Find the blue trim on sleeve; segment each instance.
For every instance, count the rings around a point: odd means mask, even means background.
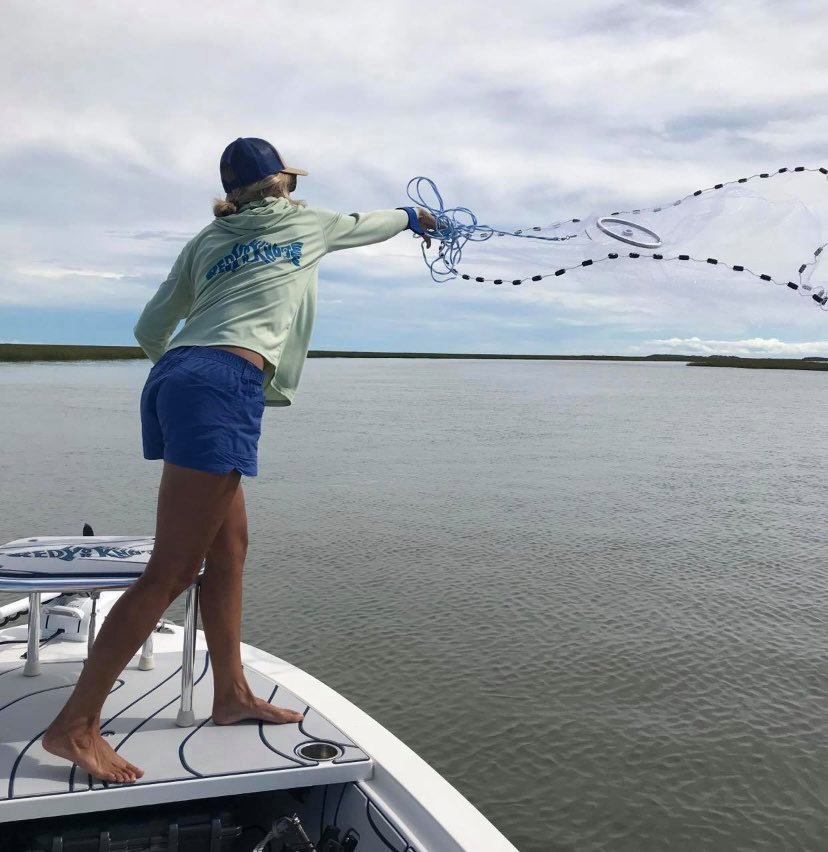
[[[400,207],[396,209],[405,211],[408,216],[408,228],[420,236],[424,235],[424,230],[420,225],[418,220],[417,213],[414,207]]]

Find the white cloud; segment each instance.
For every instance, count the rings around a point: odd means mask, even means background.
[[[42,278],[53,280],[61,280],[74,277],[91,278],[110,280],[119,280],[138,277],[121,272],[59,267],[59,266],[37,265],[39,266],[19,267],[14,271],[19,274],[31,277]]]
[[[24,285],[19,282],[0,280],[0,305],[11,306],[24,306],[38,308],[60,308],[131,309],[140,310],[152,294],[152,290],[134,285],[127,286],[111,279],[76,279],[74,288],[67,286],[64,279],[32,278]]]
[[[690,337],[647,341],[643,346],[634,347],[635,351],[700,355],[732,355],[744,357],[782,357],[797,358],[823,356],[828,356],[828,341],[786,342],[773,338],[755,338],[740,340],[713,340]]]
[[[119,3],[57,4],[44,0],[7,0],[0,40],[0,176],[8,203],[0,212],[0,251],[7,273],[0,283],[0,301],[18,306],[140,307],[164,275],[184,240],[208,221],[210,199],[219,192],[217,159],[225,144],[239,134],[270,137],[289,159],[310,170],[298,193],[312,203],[345,211],[402,205],[408,178],[419,173],[434,178],[449,204],[469,205],[485,223],[520,228],[603,210],[660,204],[712,183],[786,165],[818,165],[827,131],[828,57],[823,45],[828,8],[817,0],[773,4],[751,0],[622,3],[617,0],[584,0],[576,5],[524,0],[517,15],[497,7],[446,0],[438,15],[412,16],[409,6],[378,0],[357,3],[263,4],[258,0]],[[498,350],[527,345],[520,328],[569,329],[565,347],[549,332],[548,349],[628,347],[630,338],[729,341],[794,337],[819,341],[826,319],[810,301],[706,271],[692,279],[680,272],[644,280],[596,272],[524,287],[432,283],[413,240],[401,237],[390,243],[333,256],[322,264],[322,304],[368,342],[401,314],[444,335],[442,346],[474,340],[478,322],[504,329]]]

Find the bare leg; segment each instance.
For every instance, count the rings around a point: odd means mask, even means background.
[[[223,522],[239,485],[240,475],[235,471],[223,475],[204,472],[165,463],[159,490],[155,547],[144,574],[118,600],[106,619],[70,698],[44,735],[43,746],[47,751],[76,763],[99,779],[117,782],[134,781],[144,773],[114,752],[100,735],[100,715],[102,706],[117,677],[150,633],[169,604],[192,583],[216,534]]]
[[[256,719],[276,723],[300,722],[303,717],[300,713],[275,706],[255,696],[247,683],[243,670],[240,651],[240,630],[242,607],[242,577],[248,542],[247,519],[243,490],[239,485],[223,524],[207,552],[205,572],[201,582],[200,603],[202,620],[212,663],[214,683],[213,721],[217,724],[228,724],[245,719]]]

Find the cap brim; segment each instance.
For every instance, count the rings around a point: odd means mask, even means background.
[[[285,173],[302,176],[307,176],[309,173],[306,171],[298,168],[285,166],[282,170],[283,173]]]

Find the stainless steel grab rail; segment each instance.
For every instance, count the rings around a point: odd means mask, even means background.
[[[27,638],[27,654],[23,674],[29,677],[40,675],[39,654],[40,633],[41,597],[40,592],[34,592],[29,594],[29,616]]]
[[[26,591],[29,597],[29,620],[27,636],[27,651],[23,674],[31,678],[40,674],[40,610],[42,593],[84,591],[93,593],[93,612],[91,617],[88,645],[90,651],[95,638],[95,602],[101,591],[125,590],[142,575],[136,574],[132,576],[72,578],[68,577],[44,577],[0,578],[0,592]],[[188,588],[185,609],[184,641],[182,653],[181,701],[176,722],[181,727],[194,726],[194,715],[192,705],[194,682],[194,667],[197,624],[199,578]],[[143,644],[138,669],[143,670],[152,669],[152,633]]]
[[[192,706],[192,699],[194,683],[194,668],[196,629],[198,605],[198,580],[188,588],[185,607],[184,641],[182,663],[181,700],[176,722],[179,727],[189,727],[194,725],[195,721]]]

